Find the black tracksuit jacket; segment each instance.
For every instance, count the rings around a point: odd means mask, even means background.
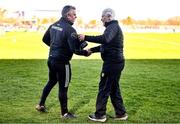
[[[103,62],[104,60],[103,69],[106,72],[111,72],[115,71],[119,69],[122,70],[124,66],[124,62],[123,47],[123,34],[121,29],[118,23],[118,21],[114,20],[105,24],[106,29],[105,30],[103,34],[98,36],[85,36],[85,40],[87,41],[101,44],[102,45],[92,48],[91,49],[92,52],[101,52],[101,55]]]
[[[50,46],[49,57],[54,58],[63,62],[69,62],[71,59],[74,53],[78,55],[82,55],[86,56],[87,55],[87,51],[83,50],[83,48],[81,48],[82,42],[80,42],[77,36],[76,30],[71,26],[74,24],[62,17],[60,20],[49,26],[48,30],[45,33],[43,38],[43,42],[47,45]]]

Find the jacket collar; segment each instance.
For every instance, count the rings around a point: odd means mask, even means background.
[[[114,23],[118,23],[118,21],[117,20],[113,20],[109,22],[105,22],[105,26],[104,24],[105,27],[109,26],[109,25]]]
[[[73,23],[66,19],[67,18],[62,17],[61,16],[60,21],[67,23],[71,25],[73,25]]]

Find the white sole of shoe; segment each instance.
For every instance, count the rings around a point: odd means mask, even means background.
[[[128,119],[128,116],[124,116],[126,117],[118,118],[113,119],[115,120],[120,120],[124,121]]]
[[[107,118],[101,119],[95,119],[91,118],[88,116],[89,119],[93,121],[100,122],[105,122]]]

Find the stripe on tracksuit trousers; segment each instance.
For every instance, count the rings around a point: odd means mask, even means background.
[[[59,90],[58,94],[59,100],[61,107],[61,111],[62,115],[68,112],[67,101],[67,94],[69,83],[71,79],[71,70],[70,63],[64,63],[57,60],[53,58],[49,58],[48,61],[49,75],[49,79],[45,87],[44,87],[40,102],[40,105],[44,105],[47,97],[49,94],[51,90],[55,85],[58,81],[59,85]]]

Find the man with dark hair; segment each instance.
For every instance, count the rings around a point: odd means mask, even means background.
[[[75,116],[71,113],[68,110],[68,106],[67,97],[68,87],[71,77],[71,70],[69,61],[70,61],[74,53],[78,55],[80,55],[89,56],[89,52],[87,50],[83,50],[83,48],[88,44],[85,42],[79,42],[79,40],[76,31],[72,26],[76,18],[76,9],[74,6],[68,5],[63,8],[62,13],[62,17],[56,22],[51,25],[50,26],[45,33],[43,37],[43,41],[46,45],[50,46],[48,62],[49,74],[49,79],[46,85],[43,90],[41,98],[39,103],[36,107],[36,110],[43,112],[46,112],[45,101],[51,90],[55,85],[58,81],[59,85],[59,95],[58,93],[61,109],[62,118],[74,118]]]
[[[81,34],[79,35],[79,39],[82,41],[87,41],[101,44],[102,45],[89,49],[89,52],[93,53],[96,52],[101,52],[101,56],[104,62],[103,65],[101,75],[101,79],[99,85],[99,91],[97,96],[96,107],[96,112],[88,117],[90,120],[94,121],[105,122],[106,120],[106,107],[108,99],[109,95],[110,96],[112,104],[114,108],[115,112],[115,119],[118,120],[126,120],[128,117],[124,106],[122,97],[121,95],[119,82],[122,70],[123,70],[125,61],[124,59],[123,50],[123,34],[117,20],[114,20],[115,14],[113,10],[109,8],[107,8],[102,12],[102,16],[101,20],[106,28],[103,34],[98,36],[89,36]]]

